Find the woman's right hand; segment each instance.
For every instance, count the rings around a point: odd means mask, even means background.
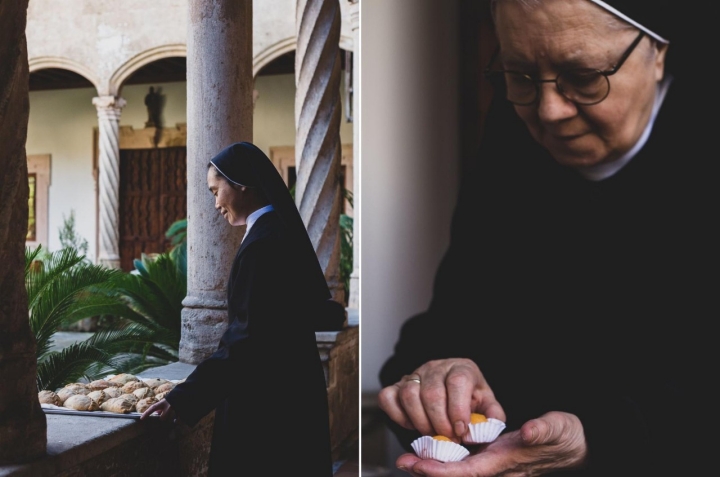
[[[170,419],[174,420],[175,411],[173,409],[170,403],[164,399],[163,399],[158,402],[153,404],[148,408],[144,411],[139,420],[143,420],[154,413],[157,412],[161,421],[165,421]]]
[[[412,374],[404,376],[400,381],[381,390],[378,396],[379,406],[394,422],[408,429],[415,429],[423,435],[441,435],[455,439],[459,442],[467,431],[471,412],[481,413],[486,416],[505,421],[505,413],[475,362],[461,357],[430,361],[417,368]]]

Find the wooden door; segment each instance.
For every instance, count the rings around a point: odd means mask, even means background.
[[[120,256],[121,268],[126,271],[134,270],[133,260],[141,257],[141,254],[162,253],[169,249],[170,243],[164,234],[174,221],[187,217],[187,197],[186,147],[169,147],[152,149],[126,149],[120,151],[120,209],[119,213],[120,229]]]

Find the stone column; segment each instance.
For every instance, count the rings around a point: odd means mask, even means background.
[[[36,383],[36,343],[28,323],[28,302],[24,280],[24,252],[28,221],[28,193],[26,152],[25,148],[29,113],[28,82],[28,60],[25,34],[28,0],[4,2],[0,11],[0,60],[2,67],[0,76],[0,172],[0,225],[0,328],[0,464],[14,464],[40,458],[46,454],[46,419],[38,401]]]
[[[352,72],[353,94],[352,98],[353,124],[353,156],[354,160],[353,189],[353,270],[350,276],[348,307],[350,311],[348,317],[348,324],[356,323],[359,312],[360,248],[360,181],[360,91],[359,87],[360,81],[360,69],[359,65],[361,56],[360,49],[360,10],[359,6],[360,0],[348,0],[350,4],[350,22],[353,35],[353,65]]]
[[[120,268],[119,241],[119,170],[119,123],[122,109],[126,103],[124,99],[111,95],[92,98],[92,102],[96,106],[99,124],[99,231],[99,247],[98,262],[102,265],[112,268]]]
[[[182,313],[182,330],[179,353],[180,361],[196,365],[216,350],[219,340],[227,325],[226,284],[232,261],[243,234],[245,227],[231,227],[214,208],[214,199],[207,189],[207,165],[210,159],[226,146],[239,141],[252,141],[253,119],[252,16],[252,0],[190,0],[188,20],[187,91],[187,119],[188,123],[187,152],[188,289]]]
[[[339,132],[341,113],[340,84],[341,68],[339,44],[341,21],[339,0],[297,0],[296,12],[297,46],[295,65],[296,83],[295,113],[296,135],[295,149],[297,176],[295,195],[299,210],[308,231],[335,300],[343,302],[343,286],[340,277],[340,249],[339,220],[342,199],[339,184],[341,149]]]

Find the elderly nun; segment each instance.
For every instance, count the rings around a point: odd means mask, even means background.
[[[708,274],[717,270],[717,176],[711,136],[699,133],[709,121],[698,118],[697,107],[712,99],[712,90],[702,90],[693,79],[706,73],[688,68],[689,32],[680,32],[685,12],[703,13],[679,2],[631,0],[492,0],[491,7],[499,49],[485,69],[495,91],[474,168],[464,176],[452,226],[451,243],[437,273],[430,309],[406,320],[393,353],[381,371],[380,405],[407,452],[397,459],[397,466],[412,474],[433,477],[466,476],[662,476],[709,475],[692,471],[709,455],[702,452],[703,421],[712,413],[706,405],[711,371],[702,338],[710,335],[709,317],[718,317],[717,292]],[[457,463],[420,458],[409,445],[419,435],[446,435],[470,450],[470,455]],[[491,443],[473,444],[468,433],[471,412],[505,422],[505,430]]]

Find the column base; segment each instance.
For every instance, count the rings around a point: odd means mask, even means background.
[[[106,258],[99,258],[98,260],[98,264],[105,267],[109,268],[118,269],[120,268],[120,261],[119,257],[110,257]]]
[[[185,306],[181,313],[181,323],[182,329],[179,347],[179,361],[183,363],[198,364],[216,351],[221,337],[227,328],[227,309],[191,307]]]

